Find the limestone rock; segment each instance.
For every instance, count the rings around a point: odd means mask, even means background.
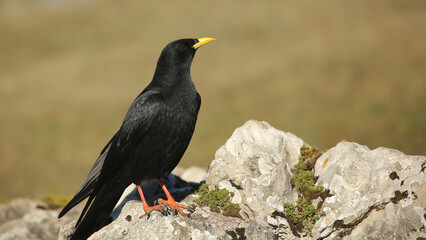
[[[26,214],[30,213],[37,210],[38,209],[46,209],[48,208],[47,204],[41,201],[34,200],[28,199],[13,199],[9,205],[4,205],[0,206],[0,225],[7,221],[11,221],[12,220],[21,218]]]
[[[120,216],[111,224],[105,227],[91,236],[88,240],[114,239],[141,240],[145,239],[149,240],[156,239],[233,239],[232,236],[261,236],[261,238],[249,238],[252,239],[272,239],[272,231],[257,224],[245,222],[241,219],[225,216],[198,208],[189,217],[180,215],[175,215],[165,216],[156,211],[152,212],[149,218],[140,218],[140,214],[144,212],[142,205],[137,201],[131,201],[126,203]],[[183,204],[190,204],[183,202]]]
[[[40,239],[47,240],[52,239],[57,239],[60,227],[73,219],[78,217],[81,207],[73,208],[68,215],[61,219],[57,218],[60,209],[50,209],[46,203],[37,200],[25,199],[17,199],[12,201],[9,205],[2,205],[0,208],[1,223],[0,224],[0,240],[31,239]]]
[[[315,224],[311,235],[301,238],[294,236],[285,217],[284,203],[292,203],[297,199],[297,194],[290,182],[292,175],[289,169],[297,163],[304,141],[289,133],[285,133],[275,129],[265,122],[249,121],[234,132],[230,139],[218,150],[206,176],[206,171],[200,168],[178,169],[174,171],[182,177],[171,175],[163,180],[176,200],[191,206],[190,218],[180,215],[166,215],[155,211],[148,217],[140,218],[144,211],[135,187],[129,186],[112,215],[115,220],[91,236],[89,240],[112,239],[280,239],[332,239],[338,236],[344,239],[424,239],[425,233],[426,199],[426,156],[409,156],[395,150],[384,148],[371,149],[355,143],[342,142],[322,155],[315,164],[315,176],[319,178],[316,183],[330,190],[330,195],[323,202],[318,199],[314,201],[325,212]],[[56,219],[60,209],[52,209],[43,202],[33,200],[20,199],[12,201],[9,205],[0,205],[0,240],[25,239],[56,239],[65,240],[73,233],[75,222],[82,210],[83,204],[78,205],[61,219]],[[243,219],[225,216],[212,212],[206,207],[197,206],[193,200],[197,197],[193,192],[199,181],[205,178],[212,188],[216,185],[235,193],[231,201],[240,205]],[[147,200],[151,203],[159,197],[165,197],[156,180],[142,183]]]
[[[197,188],[199,183],[191,182],[187,182],[178,176],[171,174],[166,177],[162,178],[164,183],[165,184],[176,201],[181,201],[187,197]],[[141,183],[144,193],[147,202],[152,204],[159,198],[167,199],[160,186],[156,180],[152,180]],[[127,187],[111,215],[113,219],[117,218],[125,204],[129,201],[134,200],[140,201],[140,197],[135,185],[132,184],[128,187]],[[201,173],[194,173],[194,169],[190,170],[196,175],[201,176]],[[196,168],[198,171],[205,172],[202,168]],[[186,171],[182,171],[183,175]]]
[[[178,176],[184,180],[188,182],[196,182],[198,183],[205,179],[207,175],[207,169],[196,166],[192,166],[186,169],[182,167],[178,166],[172,171],[172,173],[173,175]]]
[[[426,179],[425,175],[426,157],[422,156],[408,156],[398,151],[382,147],[372,150],[359,144],[347,142],[341,142],[335,147],[323,154],[318,160],[315,166],[315,174],[318,178],[317,183],[329,189],[332,196],[327,198],[322,206],[325,215],[316,222],[313,231],[315,238],[323,238],[341,231],[352,231],[355,236],[362,236],[374,239],[389,239],[382,237],[394,235],[406,240],[410,231],[417,234],[424,233],[425,219]],[[385,210],[379,210],[386,205]]]
[[[203,168],[195,166],[193,166],[188,168],[184,171],[183,171],[181,175],[179,175],[182,179],[188,182],[194,182],[198,183],[206,179],[207,175],[207,170]]]
[[[65,216],[60,219],[57,218],[60,208],[53,209],[43,202],[38,200],[24,199],[16,199],[7,205],[0,205],[0,240],[31,239],[55,239],[66,240],[74,231],[75,223],[81,212],[84,204],[79,204],[68,212]],[[165,184],[169,186],[171,193],[175,196],[177,200],[182,200],[193,192],[194,188],[199,183],[187,182],[174,175],[171,175],[164,179]],[[152,202],[160,197],[165,197],[159,189],[159,184],[155,181],[145,182],[147,200]],[[132,199],[136,199],[141,207],[140,199],[135,190],[135,186],[129,186],[127,191],[123,196],[123,201],[117,205],[116,211],[111,216],[117,217],[125,203]],[[206,176],[206,170],[196,167],[187,169],[183,169],[182,174],[186,173],[187,179],[199,180]],[[139,214],[144,214],[142,210]]]
[[[290,184],[291,178],[290,168],[294,166],[298,161],[300,153],[300,149],[304,144],[303,140],[290,133],[286,133],[278,130],[272,127],[266,122],[251,121],[246,122],[242,127],[236,129],[230,138],[216,153],[215,159],[211,164],[208,171],[207,183],[212,186],[217,185],[221,188],[225,188],[229,191],[234,193],[233,202],[239,204],[242,209],[240,213],[244,218],[258,223],[264,226],[268,226],[272,225],[277,228],[281,226],[289,227],[287,222],[284,218],[278,217],[284,212],[284,202],[295,202],[297,198],[297,194]],[[277,212],[280,214],[271,214]]]
[[[420,239],[426,236],[426,232],[420,229],[424,228],[425,224],[425,220],[421,213],[424,212],[424,208],[407,206],[397,203],[397,204],[390,203],[382,210],[373,210],[366,219],[361,222],[351,233],[346,239],[350,240],[365,239],[379,240],[386,239]]]

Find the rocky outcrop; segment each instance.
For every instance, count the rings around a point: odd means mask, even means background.
[[[79,206],[71,210],[68,215],[61,219],[57,218],[59,211],[55,209],[43,202],[38,200],[24,199],[15,199],[7,205],[0,205],[0,240],[13,240],[36,239],[58,239],[58,236],[61,226],[77,218],[82,210],[82,206]]]
[[[284,213],[284,203],[288,202],[295,203],[297,199],[297,192],[291,185],[291,179],[292,175],[290,169],[298,162],[298,158],[300,154],[300,149],[304,144],[303,140],[290,133],[285,133],[274,128],[265,122],[249,121],[241,127],[236,129],[230,138],[216,153],[215,159],[210,165],[206,182],[212,186],[217,185],[221,188],[225,188],[234,194],[232,201],[239,204],[242,209],[240,212],[244,219],[248,219],[266,227],[278,228],[283,232],[287,233],[289,226],[287,222],[282,216]]]
[[[241,219],[233,217],[226,217],[220,214],[211,212],[204,208],[196,208],[194,212],[189,217],[180,215],[165,216],[159,212],[152,213],[149,218],[145,217],[141,219],[140,216],[144,211],[140,201],[130,201],[124,207],[122,213],[114,222],[91,236],[88,240],[107,239],[147,240],[164,239],[233,239],[233,237],[246,237],[250,239],[273,239],[273,234],[271,230],[251,221],[245,221]],[[183,201],[182,203],[190,206],[190,202]]]
[[[30,199],[14,199],[8,204],[0,205],[0,240],[22,240],[26,239],[61,240],[65,240],[73,233],[75,224],[83,208],[84,204],[80,204],[73,208],[63,217],[59,220],[57,217],[61,209],[57,206],[50,206],[43,201]],[[191,167],[187,169],[178,168],[173,172],[185,177],[186,181],[175,175],[168,176],[164,181],[168,186],[171,186],[171,192],[176,199],[181,200],[192,193],[195,186],[206,177],[207,173],[204,169],[197,167]],[[141,205],[134,185],[130,185],[126,190],[112,215],[115,219],[119,215],[123,207],[127,202],[132,203],[136,203],[131,200],[138,200],[137,205]],[[165,197],[154,193],[159,190],[156,182],[148,182],[143,184],[147,190],[147,199],[153,201],[159,197]],[[143,213],[143,210],[138,213]]]
[[[326,215],[318,220],[312,231],[315,238],[333,237],[337,234],[344,235],[352,235],[347,239],[358,239],[362,238],[377,239],[416,239],[416,236],[425,236],[426,178],[425,172],[426,164],[426,158],[422,156],[408,156],[398,151],[386,148],[379,148],[371,150],[366,147],[355,143],[341,142],[335,147],[324,153],[315,165],[315,174],[318,178],[317,183],[328,189],[333,196],[327,198],[322,207]]]
[[[188,216],[177,215],[172,212],[153,212],[149,217],[139,218],[144,212],[134,187],[130,186],[126,191],[112,216],[115,220],[90,237],[89,240],[112,239],[423,239],[426,235],[425,227],[426,205],[426,157],[406,155],[398,151],[386,148],[379,148],[372,150],[356,143],[342,142],[324,153],[314,165],[316,184],[329,190],[313,202],[319,215],[306,232],[297,232],[290,223],[286,204],[295,204],[300,194],[291,179],[295,176],[292,170],[298,161],[304,141],[291,134],[275,129],[265,122],[249,121],[234,132],[230,139],[216,152],[215,158],[208,170],[193,168],[185,170],[177,169],[174,173],[180,176],[171,175],[164,181],[174,196],[184,204],[191,206]],[[59,232],[59,239],[64,239],[72,233],[75,221],[81,210],[81,206],[59,221],[56,217],[59,210],[51,209],[42,202],[29,200],[17,200],[8,205],[0,206],[0,240],[9,239],[55,239]],[[211,211],[208,207],[197,205],[194,200],[198,197],[194,192],[204,178],[212,190],[216,185],[233,193],[231,201],[239,204],[241,218],[225,216]],[[159,197],[165,197],[156,182],[146,182],[144,187],[147,191],[147,200],[152,202]]]

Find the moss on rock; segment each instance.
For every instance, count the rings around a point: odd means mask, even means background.
[[[241,209],[238,204],[231,202],[232,193],[225,189],[220,189],[216,184],[213,190],[209,190],[209,187],[207,183],[203,181],[200,186],[196,193],[199,195],[199,198],[194,201],[201,206],[208,206],[212,212],[220,213],[226,216],[230,216],[242,218],[239,212]]]
[[[323,195],[324,195],[325,189],[321,186],[315,186],[316,180],[314,176],[313,169],[317,160],[322,154],[325,151],[320,151],[315,147],[303,146],[301,149],[301,155],[299,158],[299,162],[291,170],[293,174],[291,182],[297,190],[299,197],[296,205],[285,203],[285,209],[286,217],[290,224],[297,232],[309,235],[315,223],[323,212],[316,208],[312,203],[313,200]]]

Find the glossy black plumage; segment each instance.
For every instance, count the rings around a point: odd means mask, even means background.
[[[102,151],[90,172],[88,177],[73,199],[66,205],[59,215],[60,218],[73,207],[89,196],[88,201],[76,225],[76,230],[71,239],[85,239],[105,225],[110,214],[126,187],[132,183],[139,184],[144,180],[163,177],[169,174],[177,165],[188,146],[194,130],[201,101],[190,75],[190,67],[197,48],[202,45],[198,43],[201,39],[182,39],[170,43],[164,48],[159,58],[152,82],[147,86],[131,105],[119,130],[108,143]]]

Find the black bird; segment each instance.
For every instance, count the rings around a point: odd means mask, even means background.
[[[193,134],[201,101],[201,99],[191,78],[190,71],[191,64],[196,51],[201,46],[216,39],[207,37],[196,39],[182,39],[171,42],[163,50],[158,60],[157,66],[151,83],[143,90],[130,106],[122,124],[120,128],[106,145],[91,170],[85,182],[73,198],[59,214],[59,218],[76,205],[88,197],[88,200],[77,222],[75,231],[71,239],[87,239],[90,235],[106,225],[110,214],[124,191],[132,183],[136,184],[146,213],[161,209],[162,205],[166,204],[185,215],[181,208],[188,208],[176,203],[161,180],[161,177],[165,177],[176,167],[187,148]],[[158,180],[168,199],[166,200],[159,199],[163,204],[151,207],[146,202],[140,185],[142,181],[155,178]]]

